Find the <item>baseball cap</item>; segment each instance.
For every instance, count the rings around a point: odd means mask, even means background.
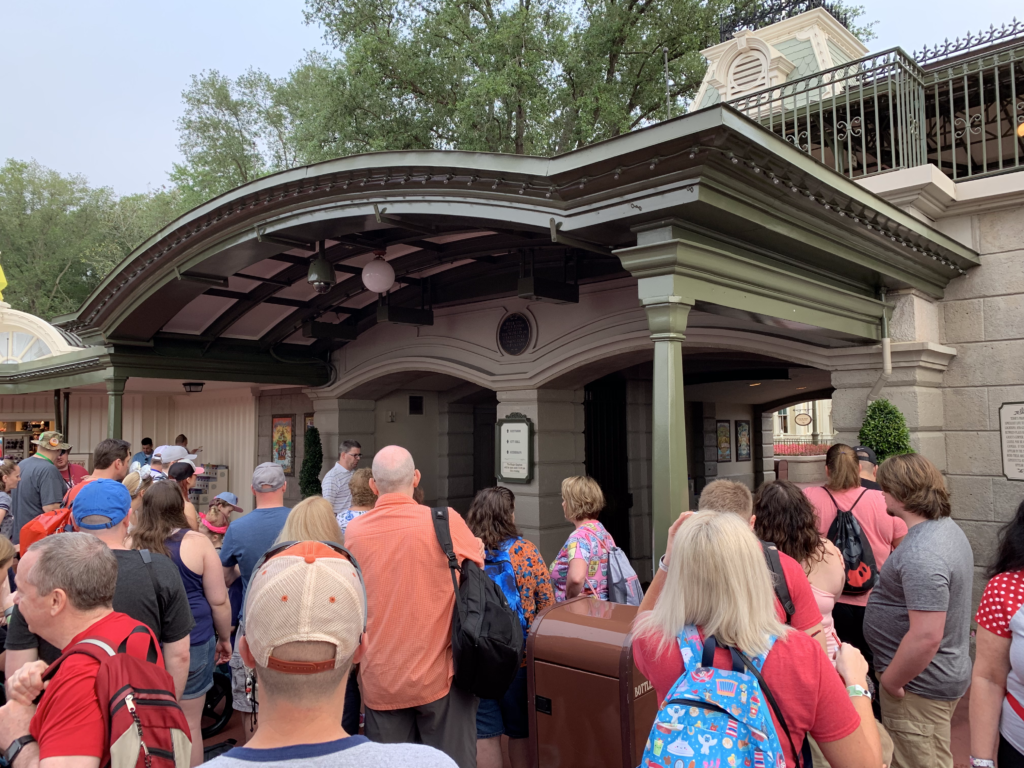
[[[272,492],[280,489],[284,486],[286,481],[283,469],[280,465],[272,462],[266,462],[257,466],[252,475],[252,487],[257,492]]]
[[[162,445],[155,449],[151,457],[151,462],[155,460],[162,461],[163,457],[163,453],[167,450],[168,446]]]
[[[194,454],[189,454],[185,448],[181,446],[162,446],[160,450],[161,459],[163,463],[168,464],[178,461],[187,460],[194,460],[198,456]]]
[[[863,461],[867,461],[874,465],[878,465],[877,455],[872,449],[864,446],[857,446],[853,448],[858,460]]]
[[[79,491],[74,500],[72,511],[75,526],[80,529],[89,530],[109,529],[122,522],[128,515],[132,500],[130,492],[121,482],[111,479],[102,478],[87,482]],[[105,524],[84,524],[80,520],[93,515],[105,517],[110,521]]]
[[[249,585],[245,609],[245,638],[258,666],[292,674],[314,674],[339,667],[354,655],[366,625],[365,591],[358,568],[339,551],[320,541],[293,542],[284,549],[269,556],[256,570]],[[320,662],[286,661],[273,657],[274,648],[293,642],[322,642],[333,644],[336,650],[334,659]]]
[[[211,507],[213,502],[219,500],[225,502],[237,512],[241,512],[242,508],[238,504],[238,497],[233,493],[225,491],[215,496],[213,500],[211,500]]]
[[[64,441],[63,436],[60,432],[54,431],[47,431],[41,433],[38,439],[30,441],[33,445],[37,445],[48,450],[69,450],[73,447]]]
[[[181,481],[193,475],[201,475],[205,473],[203,466],[197,466],[190,460],[179,460],[169,467],[167,471],[167,475],[176,481]]]

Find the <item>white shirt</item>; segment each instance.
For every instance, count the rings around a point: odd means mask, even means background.
[[[336,463],[322,479],[322,494],[324,498],[331,502],[335,515],[338,515],[350,509],[352,497],[349,484],[353,471],[344,468],[340,463]]]

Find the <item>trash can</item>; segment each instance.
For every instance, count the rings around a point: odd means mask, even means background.
[[[659,703],[653,686],[639,671],[634,663],[629,635],[638,608],[598,600],[593,597],[579,597],[548,608],[536,617],[527,640],[530,751],[532,768],[638,768]]]

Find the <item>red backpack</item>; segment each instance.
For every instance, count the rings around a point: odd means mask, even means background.
[[[191,753],[190,734],[186,719],[175,698],[173,678],[159,663],[156,641],[148,627],[140,626],[132,630],[115,651],[104,639],[86,638],[67,649],[44,673],[43,680],[52,679],[65,659],[74,654],[85,654],[97,660],[100,665],[96,678],[96,693],[101,706],[108,706],[106,730],[109,746],[109,761],[101,768],[189,768]]]
[[[89,478],[79,482],[66,492],[62,502],[61,508],[43,513],[32,519],[21,528],[19,536],[19,556],[24,557],[29,547],[36,542],[52,534],[74,531],[72,511],[73,501],[83,487],[96,478]]]

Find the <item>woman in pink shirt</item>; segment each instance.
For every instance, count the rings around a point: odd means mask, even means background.
[[[827,480],[824,486],[805,488],[804,493],[814,507],[818,522],[818,532],[825,537],[837,515],[837,506],[845,511],[851,511],[874,555],[876,569],[879,573],[889,555],[907,533],[907,526],[902,520],[888,514],[882,491],[861,488],[859,462],[853,449],[846,444],[835,444],[826,453],[826,470]],[[863,634],[863,621],[870,590],[861,594],[847,594],[849,584],[838,598],[832,612],[835,632],[842,640],[859,648],[870,665],[873,661],[873,656]]]

